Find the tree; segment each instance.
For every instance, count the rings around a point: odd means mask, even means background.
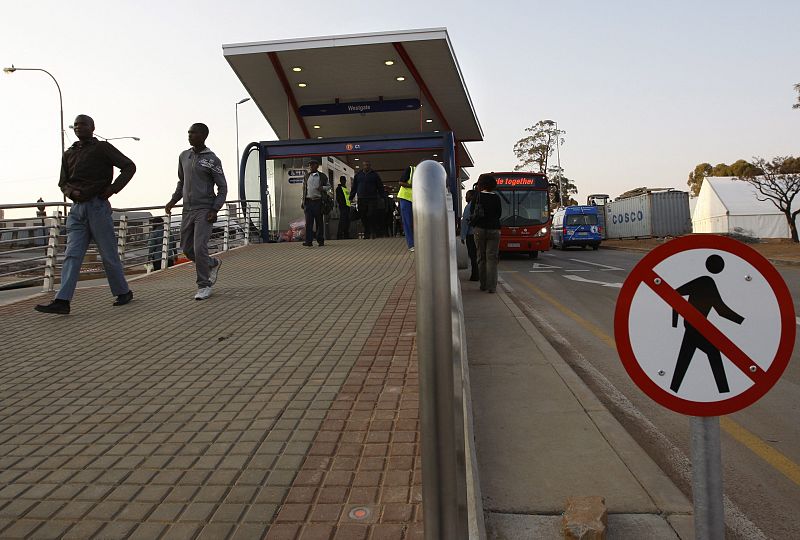
[[[800,109],[800,84],[794,84],[794,89],[798,92],[797,101],[798,102],[793,105],[793,108],[798,109]]]
[[[712,166],[708,163],[701,163],[695,167],[694,171],[690,172],[687,183],[690,187],[691,193],[695,196],[699,195],[703,180],[707,176],[711,176],[712,170]]]
[[[548,168],[548,175],[552,183],[556,185],[555,189],[550,190],[549,195],[551,208],[556,208],[560,206],[565,206],[576,205],[579,203],[573,199],[571,195],[576,195],[578,191],[576,186],[572,180],[563,175],[563,168],[559,170],[559,166],[552,166]],[[559,182],[558,182],[560,176],[561,193],[559,198],[558,188]]]
[[[705,177],[732,177],[755,176],[760,175],[763,171],[746,160],[740,159],[730,165],[719,163],[713,167],[708,163],[702,163],[696,166],[693,172],[689,174],[687,183],[690,187],[691,193],[695,196],[699,195],[702,184]]]
[[[758,191],[757,199],[763,201],[769,201],[785,215],[791,234],[792,242],[800,242],[796,224],[797,215],[800,214],[800,209],[794,210],[795,197],[800,193],[800,158],[787,157],[775,157],[770,162],[762,158],[754,158],[753,167],[747,174],[739,177],[739,179],[747,182]],[[753,174],[758,170],[762,174]]]
[[[549,158],[556,149],[557,142],[563,145],[565,131],[557,129],[554,120],[541,120],[532,126],[524,130],[531,134],[515,142],[513,152],[520,162],[514,170],[530,170],[534,165],[538,168],[533,172],[547,172]]]

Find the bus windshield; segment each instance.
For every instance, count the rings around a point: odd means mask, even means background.
[[[598,225],[598,219],[596,215],[590,214],[571,214],[566,217],[566,226],[593,225]]]
[[[511,189],[513,190],[499,189],[495,192],[500,196],[502,211],[500,222],[502,227],[513,227],[544,224],[549,220],[548,200],[548,191],[539,190]]]

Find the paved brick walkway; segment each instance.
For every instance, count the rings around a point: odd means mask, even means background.
[[[384,538],[421,536],[417,374],[414,350],[413,261],[401,238],[388,240],[328,242],[323,249],[291,244],[253,246],[226,254],[215,294],[208,302],[194,302],[194,267],[182,266],[132,283],[137,299],[127,307],[112,307],[108,289],[78,290],[70,317],[49,316],[32,312],[33,300],[0,308],[0,538],[261,538],[267,535],[280,538]],[[364,520],[348,517],[356,505],[368,511]]]

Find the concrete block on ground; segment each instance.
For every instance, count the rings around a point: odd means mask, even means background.
[[[576,496],[567,498],[564,513],[562,517],[562,527],[563,537],[567,540],[605,540],[608,526],[608,516],[604,498],[599,496]]]

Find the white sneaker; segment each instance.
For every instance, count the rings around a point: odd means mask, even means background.
[[[218,278],[219,272],[221,265],[221,260],[217,258],[217,264],[210,269],[209,275],[209,279],[212,285],[216,284]]]
[[[410,253],[411,252],[414,252],[415,250],[413,246],[409,248]]]
[[[199,289],[194,297],[195,300],[202,300],[206,299],[210,297],[212,293],[212,289],[209,285],[209,287],[204,287]]]

